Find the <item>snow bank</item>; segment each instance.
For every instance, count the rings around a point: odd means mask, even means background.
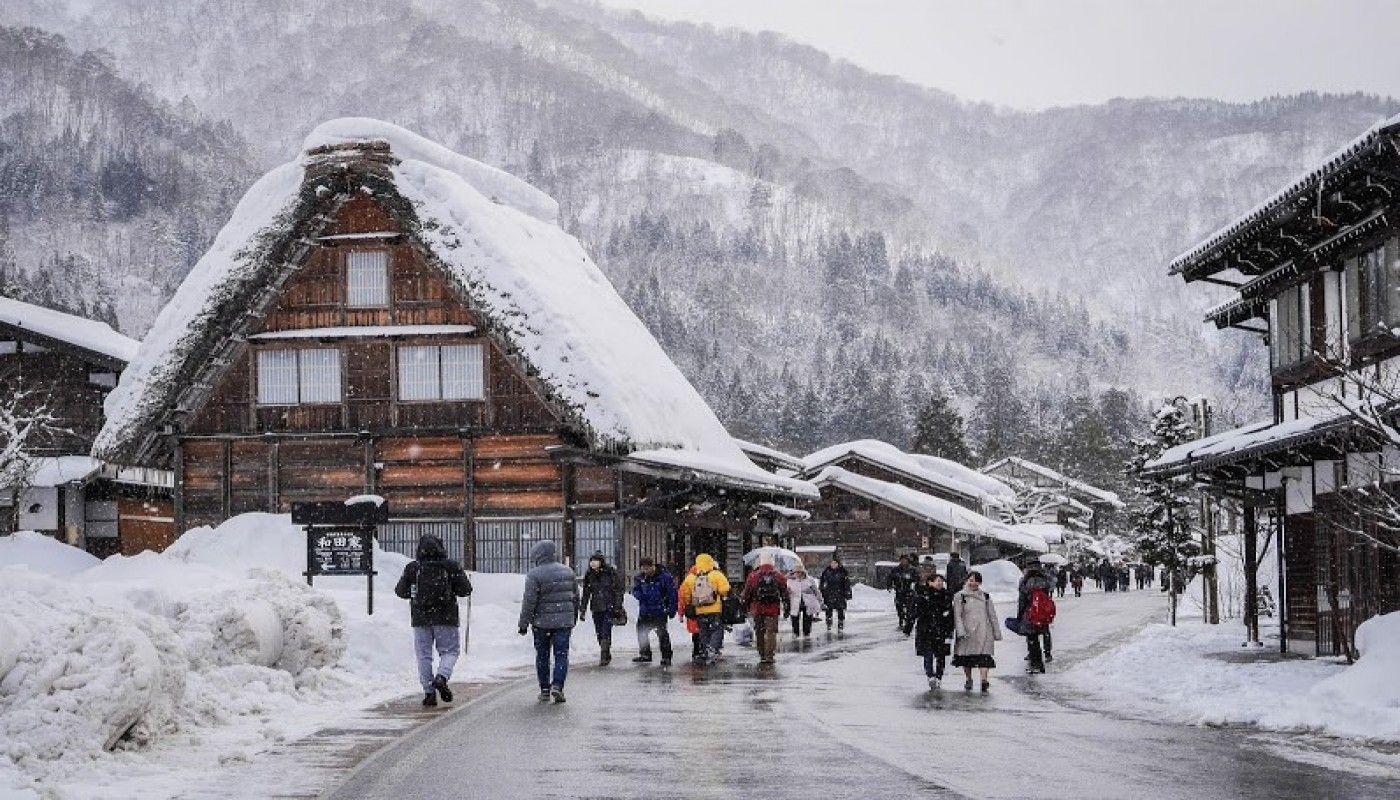
[[[72,575],[101,563],[99,559],[77,548],[65,544],[43,534],[31,531],[21,531],[9,536],[0,536],[0,568],[11,567],[25,567],[33,571],[51,575]]]
[[[1113,707],[1147,717],[1200,725],[1249,724],[1271,729],[1322,731],[1331,734],[1400,743],[1400,686],[1394,679],[1400,672],[1400,612],[1366,621],[1358,631],[1357,642],[1363,658],[1350,667],[1325,659],[1281,659],[1270,653],[1241,649],[1241,632],[1237,625],[1153,625],[1116,650],[1073,666],[1062,679],[1078,689],[1105,697]],[[1173,665],[1171,670],[1160,669],[1165,662]]]
[[[894,609],[892,592],[876,589],[864,583],[857,583],[852,586],[852,598],[848,601],[847,610],[852,612],[881,611],[887,611],[893,613]]]

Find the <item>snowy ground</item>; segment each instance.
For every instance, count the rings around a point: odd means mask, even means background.
[[[286,517],[254,514],[237,518],[216,529],[192,530],[165,553],[99,560],[34,533],[0,538],[0,623],[0,798],[153,798],[178,796],[221,767],[257,765],[261,754],[324,728],[345,725],[373,705],[417,693],[407,606],[391,592],[407,558],[376,551],[375,614],[366,614],[366,584],[363,578],[318,579],[314,590],[303,582],[304,536]],[[1194,724],[1243,723],[1287,730],[1302,729],[1400,743],[1400,689],[1391,677],[1400,671],[1400,614],[1369,623],[1357,638],[1364,659],[1350,668],[1325,660],[1256,660],[1260,649],[1242,650],[1240,625],[1202,626],[1187,606],[1180,628],[1152,625],[1116,647],[1096,646],[1081,657],[1064,658],[1041,685],[1047,690],[1094,697],[1110,708],[1146,718]],[[473,575],[471,645],[453,680],[478,682],[513,678],[534,661],[530,639],[515,634],[522,575]],[[980,566],[1002,617],[1014,614],[1015,567],[1004,561]],[[851,611],[865,615],[893,614],[890,594],[857,585]],[[583,664],[597,656],[597,644],[585,623],[574,640],[574,657]],[[1151,602],[1155,592],[1133,592],[1132,606]],[[618,631],[617,647],[630,652],[630,636]],[[673,637],[687,642],[682,626],[673,620]]]

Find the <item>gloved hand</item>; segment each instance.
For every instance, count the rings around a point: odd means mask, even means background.
[[[523,636],[527,634],[528,630],[527,626],[520,626],[518,630],[519,635]]]
[[[581,610],[579,614],[580,621],[586,619],[586,610]]]

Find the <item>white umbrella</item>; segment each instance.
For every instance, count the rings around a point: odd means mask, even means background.
[[[1039,556],[1040,563],[1047,564],[1054,564],[1058,565],[1068,563],[1065,557],[1056,553],[1047,553]]]
[[[761,555],[770,555],[773,559],[774,567],[780,571],[787,572],[802,564],[802,560],[796,553],[791,550],[774,546],[763,546],[750,551],[743,556],[743,561],[746,566],[757,566]]]

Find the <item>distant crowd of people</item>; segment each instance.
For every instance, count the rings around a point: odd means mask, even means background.
[[[683,618],[692,641],[691,660],[701,665],[722,659],[727,629],[748,621],[761,667],[775,663],[780,620],[788,618],[794,637],[809,637],[817,619],[842,631],[854,583],[840,559],[832,558],[816,579],[799,563],[781,572],[771,554],[760,551],[758,563],[736,590],[710,554],[700,553],[679,582],[653,559],[643,558],[629,588],[620,572],[599,553],[592,555],[580,586],[572,569],[559,561],[556,543],[545,540],[532,546],[518,622],[519,635],[533,633],[540,700],[564,703],[572,630],[591,614],[602,666],[611,663],[613,630],[629,623],[623,601],[628,593],[638,602],[636,664],[653,662],[653,637],[662,667],[671,665],[674,654],[668,623],[675,615]],[[1080,597],[1086,574],[1105,591],[1125,590],[1135,576],[1140,590],[1151,580],[1151,571],[1104,562],[1091,568],[1027,566],[1019,582],[1016,615],[1001,622],[993,599],[983,588],[983,575],[952,552],[943,572],[921,569],[904,555],[889,577],[899,629],[913,640],[931,689],[940,689],[948,656],[964,674],[964,690],[990,691],[990,671],[996,668],[995,648],[1004,627],[1027,639],[1027,672],[1042,674],[1053,657],[1051,628],[1056,614],[1054,596],[1064,597],[1069,587]],[[406,566],[395,593],[409,601],[424,706],[453,700],[448,683],[460,651],[457,598],[471,595],[471,584],[461,566],[447,558],[441,540],[426,534],[420,541],[417,560]]]

